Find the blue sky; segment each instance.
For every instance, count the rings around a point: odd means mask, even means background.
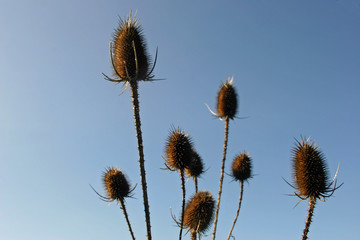
[[[43,1],[0,0],[0,240],[64,240],[131,239],[119,205],[102,202],[90,188],[89,183],[103,194],[101,177],[105,167],[114,166],[123,169],[133,184],[139,183],[133,199],[127,199],[127,207],[137,239],[145,239],[145,229],[135,133],[129,90],[121,94],[122,88],[104,80],[101,73],[111,74],[109,58],[109,43],[119,18],[128,16],[130,9],[136,11],[143,27],[150,55],[154,56],[158,46],[159,53],[155,76],[167,80],[140,84],[140,102],[153,237],[157,240],[177,239],[178,231],[171,219],[170,209],[179,216],[181,204],[180,178],[177,174],[162,170],[165,141],[172,124],[188,131],[208,170],[199,181],[199,188],[209,190],[216,198],[220,172],[224,123],[213,117],[204,104],[214,108],[216,95],[221,83],[232,75],[240,100],[239,117],[249,117],[231,121],[226,169],[228,173],[233,156],[245,149],[252,155],[255,175],[245,186],[243,204],[237,224],[233,232],[237,239],[300,239],[307,212],[307,201],[293,208],[299,199],[284,195],[294,192],[282,179],[292,180],[290,154],[296,138],[310,135],[326,155],[330,176],[334,174],[340,162],[339,181],[345,183],[326,203],[318,202],[309,235],[310,239],[360,239],[358,228],[360,221],[359,163],[360,127],[359,96],[360,56],[360,1],[284,1],[102,1],[86,0]],[[227,235],[234,217],[239,195],[239,184],[225,176],[222,202],[217,235],[219,240]],[[191,180],[186,183],[188,193],[193,193],[193,184]]]

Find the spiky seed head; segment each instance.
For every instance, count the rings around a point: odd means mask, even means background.
[[[229,78],[224,84],[223,83],[218,93],[217,100],[217,107],[218,117],[223,118],[227,117],[231,119],[232,119],[236,116],[238,104],[237,99],[237,94],[234,87],[233,86],[233,78]]]
[[[130,16],[124,20],[120,19],[119,23],[119,27],[115,31],[113,41],[112,50],[111,48],[114,68],[115,76],[128,81],[133,80],[137,81],[142,80],[146,80],[149,70],[149,57],[147,53],[146,45],[144,37],[138,19],[132,17],[132,15],[130,12]],[[116,76],[119,74],[121,76]]]
[[[233,176],[235,180],[242,181],[249,179],[252,175],[251,170],[252,172],[252,161],[250,156],[247,152],[243,152],[240,154],[236,155],[233,161],[232,166],[232,176]]]
[[[179,129],[172,129],[166,143],[166,157],[167,163],[169,167],[175,170],[183,170],[187,167],[188,167],[192,159],[193,155],[192,143],[191,139],[188,134],[178,128]]]
[[[215,202],[213,198],[212,194],[207,191],[199,191],[187,202],[184,213],[184,226],[188,228],[192,231],[201,233],[206,231],[210,225],[212,221],[214,210]]]
[[[185,173],[190,177],[198,177],[204,172],[203,167],[204,169],[202,160],[200,156],[195,149],[194,151],[193,149],[192,159],[189,166],[185,169]]]
[[[305,198],[312,197],[319,198],[328,192],[328,176],[327,169],[325,161],[325,156],[315,144],[310,141],[310,138],[304,140],[303,138],[301,142],[297,141],[296,145],[293,149],[292,153],[293,167],[294,179],[296,187],[299,192],[299,195]]]
[[[129,196],[130,192],[130,186],[128,181],[124,173],[120,169],[110,167],[112,168],[108,168],[104,174],[103,180],[104,182],[106,192],[108,196],[111,200],[123,200],[124,198]]]

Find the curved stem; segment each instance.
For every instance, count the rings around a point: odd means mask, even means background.
[[[243,192],[243,188],[244,182],[243,180],[239,182],[241,183],[240,186],[241,184],[240,188],[240,192],[239,203],[236,215],[232,226],[227,239],[228,240],[230,239],[231,235],[235,225],[240,211],[242,200]]]
[[[217,201],[215,216],[214,223],[214,227],[212,237],[213,240],[215,239],[217,223],[218,219],[218,215],[220,206],[220,202],[222,191],[222,187],[224,175],[225,162],[226,158],[227,147],[229,128],[229,118],[227,117],[225,117],[225,128],[223,154],[220,179],[219,185],[219,189]]]
[[[145,215],[146,219],[147,235],[147,240],[151,240],[151,234],[150,213],[148,199],[147,189],[146,176],[144,160],[143,145],[141,126],[139,105],[138,94],[138,86],[137,81],[130,81],[131,90],[134,115],[135,122],[136,132],[138,143],[139,160],[139,164],[143,194],[143,198]]]
[[[133,240],[135,240],[135,237],[131,227],[130,221],[129,221],[127,212],[125,206],[123,198],[122,200],[120,200],[121,205],[121,209],[122,209],[127,223],[128,225],[129,231],[131,235]]]
[[[183,239],[182,238],[182,234],[184,218],[185,201],[185,183],[184,170],[180,170],[181,179],[182,191],[182,205],[181,222],[180,227],[179,240]]]
[[[309,201],[309,205],[308,214],[305,226],[303,233],[302,240],[306,240],[307,239],[307,235],[309,231],[310,225],[312,221],[313,212],[315,207],[316,202],[316,198],[314,197],[310,197]]]

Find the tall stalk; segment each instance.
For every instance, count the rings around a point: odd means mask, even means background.
[[[220,207],[220,203],[222,191],[223,180],[224,176],[224,172],[226,156],[228,139],[229,127],[229,117],[225,117],[225,128],[224,141],[223,154],[221,170],[219,186],[218,196],[217,200],[216,209],[215,215],[213,232],[212,237],[213,240],[215,239],[216,233],[217,224],[219,211]]]
[[[129,231],[131,235],[133,240],[135,240],[135,237],[133,232],[132,229],[128,216],[125,206],[124,201],[122,198],[120,201],[119,201],[121,205],[121,209],[122,209],[127,223],[128,225]]]
[[[305,227],[303,233],[302,240],[304,240],[308,239],[307,236],[312,220],[312,218],[316,202],[316,198],[314,197],[310,197],[309,200],[309,206],[307,219],[305,225]]]
[[[136,134],[138,142],[139,162],[140,173],[141,177],[141,182],[143,194],[143,198],[145,215],[146,219],[147,235],[147,240],[151,240],[151,234],[150,213],[148,200],[147,187],[145,167],[145,163],[143,149],[143,144],[141,127],[140,114],[138,95],[138,85],[137,81],[130,81],[130,83],[132,99],[134,114],[135,126],[136,130]]]
[[[244,181],[242,181],[244,180],[240,181],[240,192],[239,203],[235,218],[232,226],[227,239],[228,240],[230,239],[231,235],[235,225],[240,211],[242,200],[243,193],[243,189]]]
[[[181,220],[180,227],[179,240],[183,239],[182,238],[182,233],[184,221],[184,217],[185,203],[186,192],[185,187],[185,183],[184,170],[180,170],[181,181],[182,187],[182,207]]]

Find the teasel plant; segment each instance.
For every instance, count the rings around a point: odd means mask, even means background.
[[[243,195],[244,181],[248,181],[252,176],[252,160],[249,153],[248,153],[244,151],[240,154],[236,155],[233,161],[232,166],[232,176],[235,181],[239,181],[240,183],[240,194],[238,207],[235,218],[234,220],[228,236],[227,240],[229,240],[232,235],[232,232],[235,226],[240,210],[242,202]]]
[[[154,75],[152,73],[155,67],[157,58],[157,52],[152,66],[150,69],[150,59],[147,50],[145,40],[142,29],[137,18],[132,16],[132,12],[130,10],[130,15],[125,20],[120,19],[118,28],[115,31],[113,40],[110,44],[110,55],[114,78],[109,77],[103,73],[105,79],[115,83],[123,83],[124,91],[130,84],[133,107],[135,126],[138,145],[139,161],[139,165],[145,215],[147,234],[147,239],[151,240],[151,227],[149,203],[148,199],[146,175],[144,154],[143,149],[143,143],[141,127],[138,87],[138,82],[143,81],[154,81]]]
[[[132,197],[132,193],[137,186],[131,187],[124,172],[118,168],[108,167],[104,173],[103,178],[103,182],[106,194],[106,196],[104,196],[99,193],[90,185],[90,186],[100,198],[102,200],[106,202],[111,202],[115,201],[120,203],[120,207],[123,211],[128,227],[130,233],[133,240],[135,240],[134,232],[133,232],[125,205],[125,198],[129,198]]]
[[[221,199],[224,174],[226,156],[228,143],[229,127],[229,121],[235,118],[237,113],[238,105],[238,100],[236,91],[233,85],[233,77],[227,79],[227,81],[223,84],[221,86],[217,96],[217,113],[214,112],[208,107],[212,114],[219,119],[224,120],[225,124],[224,128],[225,128],[224,138],[223,153],[221,169],[220,176],[219,187],[217,201],[215,213],[214,224],[212,238],[214,240],[216,235],[216,231],[217,225]]]
[[[188,176],[193,178],[195,187],[195,193],[199,192],[198,191],[198,179],[204,172],[204,165],[202,159],[198,153],[195,149],[193,149],[192,160],[189,166],[185,168],[185,172]]]
[[[189,134],[179,128],[171,127],[170,134],[166,142],[165,151],[166,156],[165,160],[166,162],[165,164],[166,168],[172,171],[179,171],[180,176],[181,180],[182,196],[182,203],[181,218],[179,223],[173,215],[174,220],[180,228],[179,236],[179,240],[182,240],[182,235],[184,219],[184,213],[186,192],[185,185],[185,169],[189,167],[193,158],[193,145],[192,140]]]
[[[201,234],[205,232],[210,227],[213,217],[215,202],[211,193],[207,191],[199,191],[193,195],[187,203],[184,213],[184,227],[189,229],[191,236],[191,240],[196,240],[197,235],[198,233],[200,239]]]
[[[296,140],[296,145],[292,150],[292,162],[294,185],[290,184],[285,180],[290,186],[297,191],[293,194],[299,198],[300,198],[300,201],[309,199],[309,203],[307,219],[305,225],[305,227],[303,231],[302,240],[306,240],[310,227],[315,206],[317,199],[323,201],[327,198],[333,195],[336,190],[343,185],[343,183],[337,186],[337,178],[339,166],[334,177],[331,182],[328,176],[328,172],[325,160],[326,160],[325,156],[320,149],[315,143],[311,142],[310,138],[305,139],[302,136],[301,141]]]

